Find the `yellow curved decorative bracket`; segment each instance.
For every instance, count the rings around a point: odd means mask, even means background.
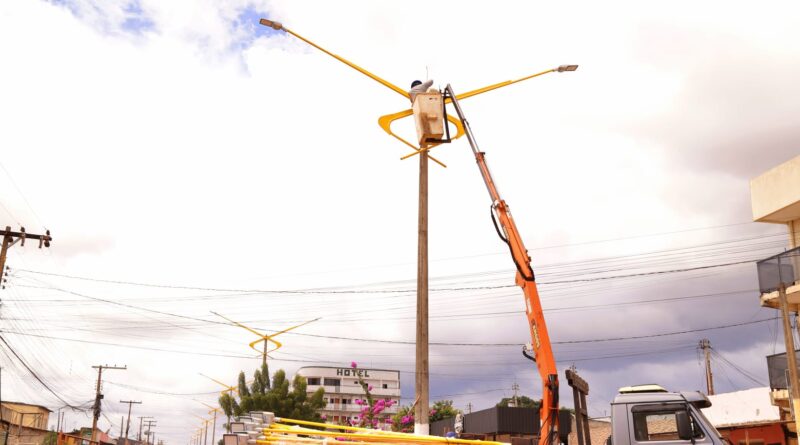
[[[387,133],[400,141],[414,150],[413,153],[401,157],[401,161],[425,151],[442,144],[434,144],[427,148],[421,148],[406,140],[392,131],[391,126],[393,122],[413,115],[411,108],[400,112],[382,116],[378,120],[379,126]],[[456,139],[464,135],[465,133],[463,126],[459,119],[449,114],[447,116],[447,120],[456,126],[456,135],[451,138]],[[447,166],[429,155],[430,159],[444,167]]]
[[[224,319],[232,324],[242,328],[254,334],[260,338],[247,344],[252,348],[259,353],[258,357],[273,352],[281,348],[283,344],[273,338],[279,335],[319,320],[320,318],[313,319],[289,328],[277,332],[270,335],[264,334],[240,323],[223,316],[220,314],[212,311],[212,313]],[[263,349],[256,348],[255,345],[265,342],[269,342],[275,345],[274,349],[269,350],[265,352]]]

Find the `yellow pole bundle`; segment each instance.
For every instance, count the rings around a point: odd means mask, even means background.
[[[275,418],[274,423],[263,430],[266,439],[257,441],[258,444],[267,445],[276,445],[282,443],[295,443],[305,445],[327,444],[334,445],[360,445],[372,443],[381,443],[420,445],[445,444],[474,445],[506,445],[501,442],[472,440],[440,437],[379,430],[350,426],[335,425],[317,422],[283,418]],[[306,427],[324,428],[320,430]]]

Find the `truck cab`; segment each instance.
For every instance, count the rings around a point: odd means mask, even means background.
[[[701,408],[711,407],[711,403],[705,395],[697,391],[691,392],[670,392],[657,385],[642,385],[621,388],[611,405],[612,434],[607,445],[727,445],[719,433],[702,413]]]

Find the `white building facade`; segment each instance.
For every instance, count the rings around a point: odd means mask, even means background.
[[[394,401],[393,405],[384,412],[390,415],[397,413],[401,396],[400,381],[400,372],[396,370],[368,369],[358,369],[342,367],[302,367],[296,373],[306,378],[309,396],[322,386],[325,390],[325,400],[328,405],[319,412],[327,417],[327,421],[331,423],[342,423],[352,419],[359,414],[361,407],[354,401],[358,399],[365,399],[365,393],[358,381],[359,374],[364,381],[373,388],[371,392],[374,399],[386,399]]]

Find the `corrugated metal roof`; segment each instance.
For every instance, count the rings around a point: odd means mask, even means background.
[[[769,387],[760,387],[746,390],[709,396],[712,406],[702,410],[704,414],[715,427],[720,427],[764,423],[780,421],[779,409],[771,404]]]

